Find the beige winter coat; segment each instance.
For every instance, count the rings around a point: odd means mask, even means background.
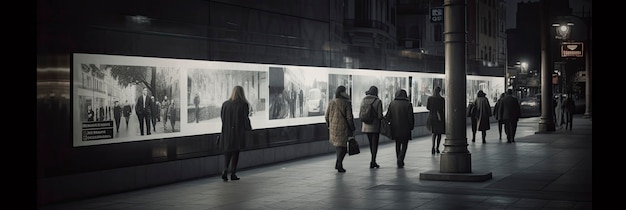
[[[347,147],[347,143],[348,137],[352,136],[355,129],[351,101],[346,98],[341,97],[332,99],[329,103],[325,116],[326,123],[329,129],[329,141],[333,146],[338,147]]]

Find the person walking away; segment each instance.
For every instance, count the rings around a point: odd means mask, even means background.
[[[303,112],[304,94],[302,89],[299,90],[298,99],[299,109],[300,113],[300,117],[303,117]]]
[[[466,116],[470,118],[471,124],[472,138],[472,142],[476,142],[475,141],[477,130],[477,120],[476,107],[473,101],[470,101],[466,110]]]
[[[172,132],[175,132],[175,125],[177,114],[176,107],[177,109],[176,104],[174,99],[172,99],[169,106],[168,117],[170,119],[171,129]]]
[[[441,136],[445,131],[445,99],[441,96],[440,91],[441,93],[441,87],[435,87],[433,96],[429,96],[427,102],[427,110],[429,110],[429,114],[427,120],[428,120],[429,128],[432,134],[432,145],[431,154],[440,153],[439,146],[440,146]]]
[[[343,166],[343,161],[347,153],[347,144],[348,138],[354,134],[355,129],[354,118],[352,112],[352,104],[350,100],[350,96],[346,93],[346,86],[338,86],[335,91],[333,99],[329,102],[325,116],[326,124],[329,130],[329,143],[335,147],[336,151],[336,161],[335,168],[340,173],[347,172]]]
[[[151,115],[151,121],[152,123],[153,131],[156,132],[156,125],[157,119],[158,107],[154,96],[152,96],[150,97],[151,101],[151,113],[154,113],[152,114]]]
[[[507,138],[507,143],[511,143],[515,142],[515,135],[518,121],[521,116],[521,109],[519,101],[517,98],[513,97],[513,89],[508,89],[505,96],[500,100],[501,106],[498,107],[498,113],[501,117],[501,118],[505,123],[505,131]]]
[[[398,168],[403,168],[408,145],[408,141],[412,138],[411,132],[414,127],[414,123],[413,106],[409,100],[406,91],[402,89],[395,92],[395,98],[389,103],[387,112],[385,115],[385,119],[391,122],[391,133],[392,137],[391,139],[395,141],[395,148]]]
[[[128,103],[128,100],[125,100],[124,106],[123,109],[123,114],[125,119],[126,125],[127,131],[128,129],[129,118],[132,112],[132,109],[130,103]]]
[[[491,108],[492,109],[488,100],[485,93],[481,90],[479,90],[477,94],[477,98],[475,99],[474,104],[476,105],[477,127],[477,131],[481,131],[482,137],[482,143],[486,143],[486,131],[490,129],[490,116],[492,116]]]
[[[118,101],[114,101],[113,115],[114,117],[116,129],[116,133],[119,133],[120,122],[121,120],[122,110],[121,106],[120,106]]]
[[[295,111],[296,107],[295,106],[297,98],[297,93],[295,89],[293,82],[291,85],[291,89],[289,92],[289,96],[288,100],[289,106],[290,118],[296,118],[295,113]]]
[[[195,119],[196,123],[199,123],[200,113],[199,105],[200,103],[200,98],[198,93],[195,93],[194,99],[194,103],[195,109],[194,108],[195,114]]]
[[[502,118],[501,114],[497,111],[501,105],[501,100],[505,95],[505,93],[502,93],[496,103],[493,110],[494,116],[497,121],[498,125],[499,138],[501,141],[502,137],[502,133],[505,122]]]
[[[170,101],[168,101],[168,97],[166,96],[164,96],[164,98],[161,104],[162,111],[163,115],[163,123],[164,131],[166,130],[168,117],[169,115],[168,110],[169,112]]]
[[[221,177],[224,181],[228,181],[228,174],[230,171],[230,180],[239,180],[240,178],[236,175],[240,152],[242,148],[242,142],[245,141],[246,133],[251,131],[252,129],[249,117],[250,106],[245,96],[243,87],[239,86],[235,86],[233,89],[229,99],[222,103],[221,116],[222,125],[220,138],[222,139],[224,148],[224,168]]]
[[[563,104],[564,119],[565,123],[565,127],[566,131],[569,127],[570,132],[572,129],[573,119],[573,115],[575,111],[575,102],[574,102],[572,94],[570,92],[566,98]]]
[[[147,87],[143,87],[142,95],[138,97],[135,107],[136,114],[138,117],[139,122],[140,126],[140,133],[143,137],[144,133],[147,133],[147,135],[151,135],[150,127],[151,121],[150,115],[151,109],[151,101],[149,96],[148,95],[148,91]]]
[[[380,130],[381,122],[383,115],[382,101],[378,97],[378,88],[375,86],[371,86],[368,91],[365,92],[366,95],[363,99],[360,106],[360,110],[371,109],[373,110],[369,110],[375,112],[377,117],[371,123],[362,122],[361,132],[366,134],[368,138],[371,155],[370,168],[377,168],[381,167],[377,164],[376,160],[379,142],[380,136]],[[358,114],[361,116],[361,113]]]

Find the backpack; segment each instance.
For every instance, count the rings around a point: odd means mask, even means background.
[[[363,106],[360,108],[360,112],[359,116],[362,122],[369,124],[371,124],[375,119],[379,119],[378,118],[376,111],[373,108],[373,103],[378,99],[374,99],[371,104],[368,105],[370,106]]]

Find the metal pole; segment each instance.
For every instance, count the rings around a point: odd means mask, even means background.
[[[586,80],[585,89],[585,99],[586,101],[584,117],[587,118],[592,118],[592,63],[592,59],[591,55],[592,51],[591,49],[592,45],[591,43],[592,25],[590,18],[586,21],[587,27],[587,33],[588,33],[586,46],[584,46],[586,51],[584,55],[585,57]]]
[[[465,0],[444,0],[444,27],[445,57],[446,101],[445,106],[446,132],[444,144],[444,150],[441,154],[440,172],[445,173],[471,173],[471,155],[468,150],[467,137],[466,133],[467,129],[465,112],[466,108],[466,85],[467,63],[467,54],[466,10],[467,4]]]

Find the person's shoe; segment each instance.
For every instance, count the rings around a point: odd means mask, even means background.
[[[482,140],[482,143],[486,143],[486,141],[484,140]]]
[[[433,156],[436,152],[436,151],[433,147],[431,150],[431,154],[433,154]]]
[[[233,180],[239,180],[240,178],[234,173],[232,173],[230,177],[232,181]]]
[[[337,172],[344,173],[347,171],[343,168],[338,168],[337,170],[339,171]]]
[[[221,179],[222,177],[223,181],[228,181],[227,174],[227,173],[225,170],[222,174]]]
[[[472,139],[472,142],[475,142],[475,139]]]
[[[438,149],[437,148],[436,153],[440,153],[440,150]]]
[[[370,168],[379,168],[379,165],[378,164],[374,162],[370,162]]]

